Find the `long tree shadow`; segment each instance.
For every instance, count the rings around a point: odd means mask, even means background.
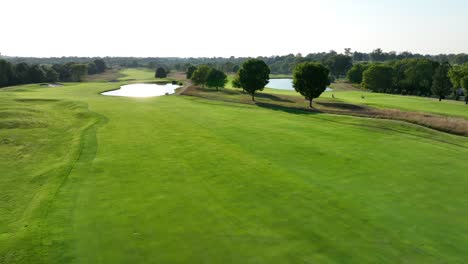
[[[283,102],[294,103],[295,101],[280,97],[272,94],[263,93],[259,93],[254,96],[258,98],[268,99],[279,102]]]
[[[281,111],[294,114],[305,114],[303,115],[316,114],[323,113],[323,112],[317,109],[310,109],[291,107],[268,103],[260,102],[256,102],[255,104],[260,107],[270,109],[270,110]]]
[[[316,104],[329,108],[339,109],[340,110],[359,111],[367,110],[369,108],[365,106],[364,106],[346,103],[338,102],[316,102]]]

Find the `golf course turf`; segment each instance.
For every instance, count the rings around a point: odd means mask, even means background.
[[[61,87],[45,88],[37,84],[0,89],[0,263],[464,263],[468,258],[468,191],[468,138],[444,133],[404,122],[305,112],[294,113],[271,108],[176,95],[147,98],[103,97],[100,92],[120,87],[121,83],[68,83]],[[464,117],[468,116],[455,102],[443,102],[443,108],[434,101],[436,113]],[[401,102],[384,103],[380,106],[426,111],[406,102],[406,97],[393,96]],[[149,73],[127,72],[122,79],[150,78]],[[358,92],[341,92],[344,100],[358,100]]]

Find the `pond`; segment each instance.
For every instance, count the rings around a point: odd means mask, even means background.
[[[103,91],[102,95],[111,96],[138,97],[149,97],[160,96],[168,94],[173,94],[177,88],[181,86],[168,83],[166,84],[134,84],[124,85],[120,87],[120,89],[104,92]]]
[[[293,80],[291,79],[270,79],[268,85],[267,83],[266,87],[274,89],[289,90],[290,90],[294,91],[293,82]],[[326,88],[326,91],[331,91],[334,90],[330,88]]]

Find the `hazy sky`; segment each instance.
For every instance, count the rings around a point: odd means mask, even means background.
[[[75,0],[0,0],[0,51],[3,55],[18,56],[165,56],[192,57],[281,55],[291,53],[307,53],[334,50],[342,52],[345,47],[367,52],[379,47],[388,51],[409,51],[421,53],[468,53],[468,0],[290,0],[285,1],[231,0],[130,0]]]

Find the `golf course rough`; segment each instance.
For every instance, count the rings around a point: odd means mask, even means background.
[[[149,98],[106,97],[99,93],[120,87],[121,83],[70,83],[61,87],[41,88],[38,84],[0,89],[0,263],[334,263],[464,263],[468,258],[468,192],[468,163],[463,161],[468,155],[468,139],[401,122],[323,114],[292,113],[250,105],[230,103],[183,96],[165,96]],[[348,100],[356,100],[351,93]]]

